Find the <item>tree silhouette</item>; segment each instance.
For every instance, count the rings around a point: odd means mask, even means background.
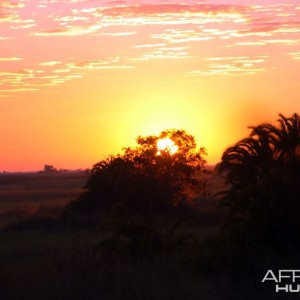
[[[54,173],[58,172],[57,168],[56,168],[52,165],[45,164],[44,167],[44,168],[43,172],[46,173]]]
[[[183,130],[165,130],[158,136],[138,137],[137,142],[139,146],[135,148],[125,148],[124,158],[128,161],[133,162],[134,168],[144,175],[154,178],[170,189],[172,194],[172,200],[174,204],[178,204],[182,197],[189,197],[187,193],[187,186],[194,188],[199,185],[197,171],[201,171],[202,166],[206,163],[203,157],[205,154],[205,149],[201,148],[197,152],[195,138]],[[169,149],[160,150],[158,155],[157,141],[165,138],[170,138],[178,147],[178,151],[173,154],[171,154]]]
[[[266,123],[253,127],[249,137],[243,139],[225,151],[221,162],[218,166],[218,171],[224,173],[230,186],[229,190],[223,193],[222,204],[230,209],[226,224],[227,228],[230,228],[236,238],[249,242],[259,240],[277,247],[285,241],[294,244],[300,242],[300,235],[298,230],[300,223],[300,120],[298,113],[288,118],[280,114],[280,118],[277,125]]]
[[[157,136],[138,137],[136,140],[138,145],[135,147],[124,148],[124,153],[115,156],[111,156],[94,165],[92,169],[84,191],[77,200],[72,202],[66,209],[66,211],[86,212],[91,213],[108,210],[118,203],[125,204],[131,212],[142,214],[154,214],[171,211],[177,206],[193,197],[199,187],[199,175],[205,163],[204,157],[205,153],[205,148],[196,149],[196,143],[194,137],[183,130],[173,130],[165,130]],[[177,152],[172,154],[169,148],[162,149],[158,152],[157,142],[164,138],[169,138],[179,147]]]

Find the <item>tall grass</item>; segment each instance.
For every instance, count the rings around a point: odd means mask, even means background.
[[[0,182],[0,195],[5,195],[10,187],[13,195],[14,188],[28,190],[42,196],[33,201],[22,201],[21,192],[15,200],[1,198],[0,207],[11,207],[12,211],[6,211],[11,221],[14,217],[17,222],[8,229],[0,231],[0,299],[7,299],[126,299],[238,299],[297,299],[297,295],[288,297],[284,294],[275,295],[272,287],[262,285],[261,281],[267,270],[271,268],[276,270],[281,268],[300,269],[300,258],[298,253],[291,250],[280,254],[273,252],[263,244],[243,245],[235,243],[220,227],[224,214],[217,209],[218,200],[207,197],[199,198],[192,211],[186,210],[179,214],[144,217],[132,214],[125,208],[112,210],[105,218],[99,219],[97,229],[85,229],[60,227],[56,218],[60,213],[62,204],[72,199],[67,200],[68,190],[72,193],[81,187],[84,178],[73,178],[63,184],[60,178],[56,177],[43,177],[39,175],[34,178],[21,180]],[[54,193],[62,195],[63,201],[56,198],[47,202],[47,194],[53,186]],[[212,178],[222,185],[217,178]]]
[[[0,239],[3,244],[13,237],[14,241],[5,247],[1,243],[0,270],[0,285],[1,299],[209,299],[297,299],[296,295],[288,298],[283,294],[275,295],[272,288],[263,286],[261,282],[266,270],[270,268],[297,266],[299,259],[296,255],[283,258],[260,249],[252,249],[257,255],[250,254],[248,249],[237,248],[218,238],[205,239],[197,245],[191,255],[182,254],[180,260],[173,255],[155,255],[148,259],[141,260],[137,258],[126,259],[119,254],[108,260],[107,256],[97,250],[97,246],[104,237],[97,232],[83,231],[79,232],[63,232],[59,234],[39,232],[20,232],[1,234]],[[183,263],[182,259],[188,256],[189,260]]]
[[[22,174],[0,174],[0,228],[3,228],[11,224],[21,222],[27,219],[34,218],[55,218],[59,216],[64,206],[78,195],[82,190],[82,188],[87,178],[86,173],[66,173],[44,174],[34,173]]]

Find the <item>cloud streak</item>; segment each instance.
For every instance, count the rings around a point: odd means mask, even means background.
[[[263,64],[269,56],[259,56],[255,57],[243,56],[238,57],[216,57],[206,58],[210,62],[207,66],[202,69],[194,70],[190,71],[185,74],[188,77],[218,76],[236,76],[253,75],[265,71],[266,69]]]
[[[13,62],[22,60],[22,58],[18,57],[0,57],[0,62]]]
[[[176,1],[161,2],[153,1],[110,1],[106,2],[77,0],[67,1],[58,0],[42,1],[43,0],[14,2],[5,0],[0,2],[0,22],[3,29],[0,39],[1,49],[5,50],[0,56],[1,69],[0,76],[2,89],[0,92],[14,90],[31,89],[61,85],[72,80],[83,77],[90,72],[103,72],[110,69],[115,72],[119,70],[142,69],[146,62],[167,62],[172,63],[175,70],[179,65],[180,75],[187,77],[210,76],[247,76],[271,70],[272,66],[266,62],[280,53],[282,59],[298,63],[300,42],[299,33],[300,24],[299,5],[291,3],[278,3],[274,5],[244,5],[242,1],[240,5],[198,3],[194,1],[183,3]],[[28,55],[29,49],[34,52],[33,56]],[[269,57],[263,57],[267,52]]]

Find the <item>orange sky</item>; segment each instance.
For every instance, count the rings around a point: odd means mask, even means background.
[[[247,126],[266,121],[275,121],[279,112],[288,115],[300,111],[300,4],[298,0],[256,0],[185,1],[162,1],[32,0],[2,1],[0,5],[0,171],[41,170],[45,164],[52,164],[58,168],[87,168],[108,155],[121,152],[122,147],[133,145],[138,135],[158,134],[162,130],[170,128],[184,129],[196,137],[198,144],[207,148],[209,164],[218,162],[225,148],[248,134]]]

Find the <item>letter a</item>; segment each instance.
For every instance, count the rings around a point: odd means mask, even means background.
[[[266,281],[266,280],[275,281],[277,283],[278,281],[272,270],[268,270],[268,271],[262,281],[262,283]],[[269,277],[269,273],[271,276],[272,277]]]

